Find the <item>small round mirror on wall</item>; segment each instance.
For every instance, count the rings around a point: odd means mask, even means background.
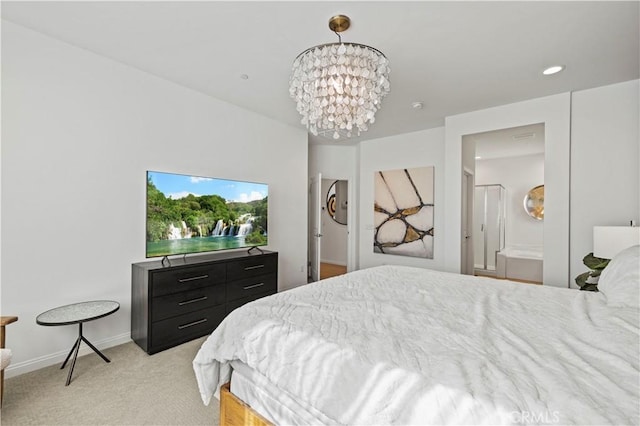
[[[531,189],[526,195],[523,202],[524,208],[528,215],[535,219],[540,220],[544,220],[544,185],[540,185]]]
[[[326,201],[327,211],[328,215],[336,222],[343,225],[347,225],[347,200],[346,181],[341,181],[337,180],[331,184],[327,193]]]

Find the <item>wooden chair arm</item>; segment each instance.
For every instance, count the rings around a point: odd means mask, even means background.
[[[1,316],[0,319],[0,348],[5,348],[5,326],[18,320],[18,316]]]
[[[5,326],[18,320],[18,317],[16,316],[1,316],[0,319],[0,326]]]
[[[0,348],[5,348],[5,326],[14,322],[18,320],[18,316],[0,316]],[[3,395],[4,389],[4,368],[0,372],[0,409],[2,406]]]

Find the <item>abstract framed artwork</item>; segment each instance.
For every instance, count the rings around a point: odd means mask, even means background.
[[[374,252],[380,253],[433,259],[434,215],[434,166],[374,172]]]

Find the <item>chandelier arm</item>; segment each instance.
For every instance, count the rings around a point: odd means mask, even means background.
[[[381,51],[377,49],[370,46],[359,43],[345,42],[344,43],[340,42],[334,42],[332,43],[327,43],[319,45],[314,46],[305,50],[298,55],[296,57],[293,62],[308,52],[313,50],[317,48],[321,48],[326,47],[337,45],[341,45],[341,44],[370,49],[376,52],[386,59],[389,59]]]

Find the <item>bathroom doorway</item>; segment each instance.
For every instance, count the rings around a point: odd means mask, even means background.
[[[543,215],[531,215],[531,193],[537,193],[544,190],[545,138],[545,123],[528,125],[463,136],[463,148],[469,154],[473,149],[475,184],[473,238],[474,274],[527,282],[542,283],[543,271],[544,206],[538,206]],[[544,203],[543,195],[536,201]]]

